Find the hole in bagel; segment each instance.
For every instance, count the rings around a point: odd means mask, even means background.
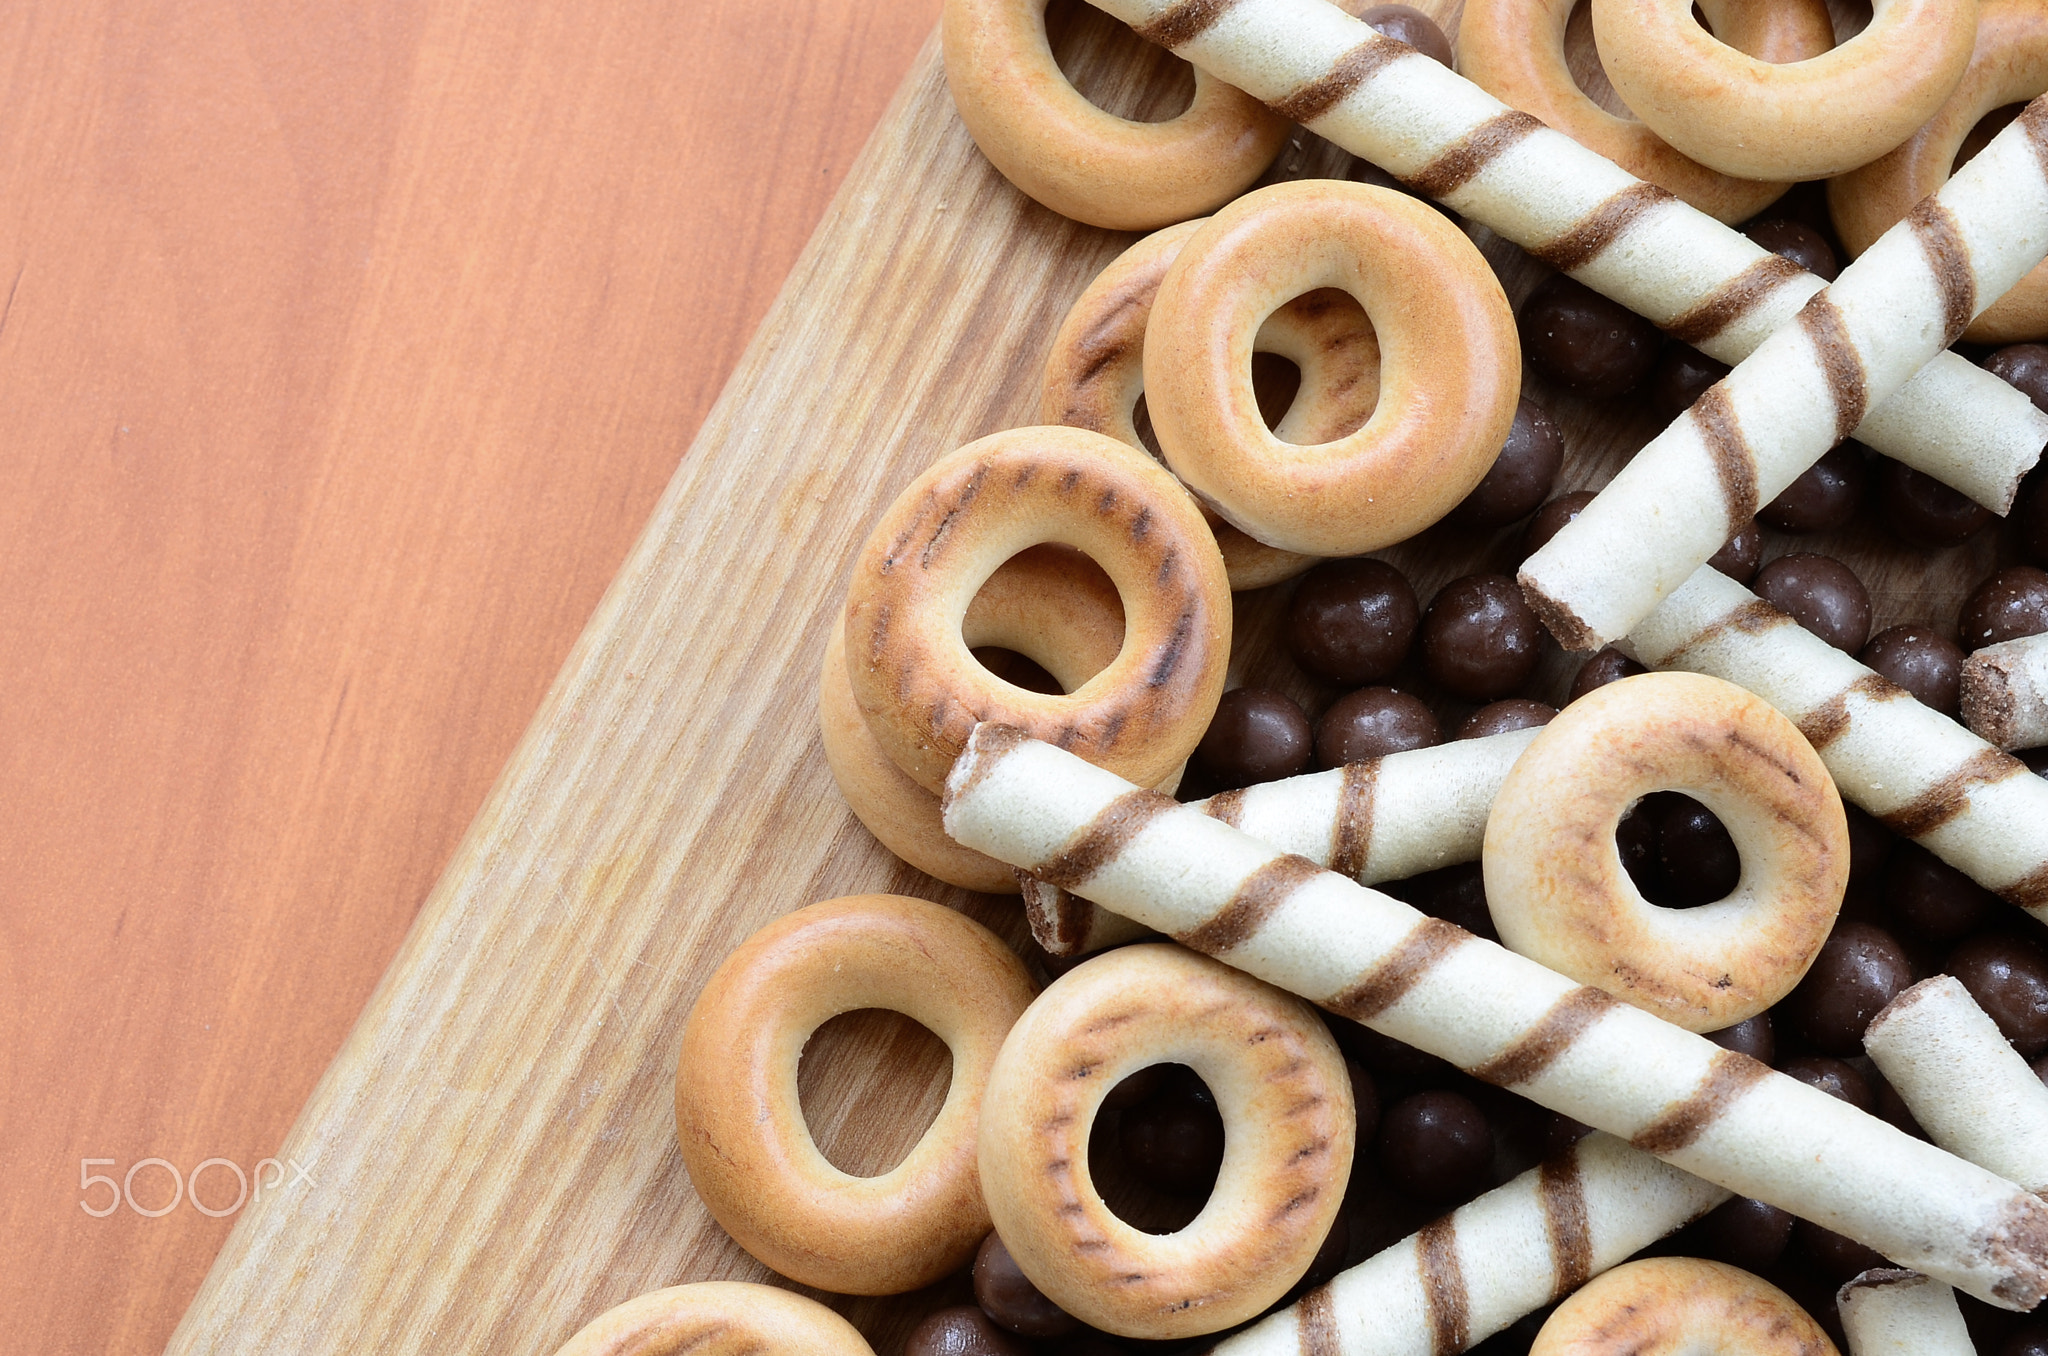
[[[1712,903],[1728,896],[1740,881],[1741,857],[1721,821],[1702,803],[1681,793],[1665,791],[1646,795],[1623,817],[1616,830],[1616,848],[1637,889],[1649,903],[1665,908],[1686,909]]]
[[[1045,25],[1052,53],[1063,74],[1085,98],[1108,113],[1138,122],[1168,121],[1186,111],[1194,100],[1194,68],[1163,48],[1138,38],[1130,28],[1081,0],[1050,0],[1045,9]]]
[[[907,1156],[942,1109],[951,1082],[952,1058],[949,1047],[928,1029],[904,1015],[884,1009],[865,1009],[839,1014],[816,1029],[803,1048],[798,1067],[798,1101],[815,1144],[826,1159],[842,1171],[857,1177],[873,1177],[890,1171]]]
[[[961,633],[975,659],[995,678],[1032,693],[1059,694],[1075,690],[1112,661],[1122,646],[1124,617],[1120,595],[1106,571],[1082,551],[1059,543],[1040,543],[1014,555],[993,573],[968,607]]]
[[[1993,110],[1978,121],[1965,137],[1951,166],[1951,173],[1960,168],[1984,149],[1985,145],[2015,119],[2026,105],[2022,103],[2014,103]]]
[[[1223,1154],[1225,1131],[1212,1093],[1194,1070],[1178,1063],[1150,1066],[1127,1077],[1108,1093],[1089,1135],[1089,1166],[1094,1185],[1112,1211],[1125,1222],[1150,1234],[1169,1234],[1184,1228],[1198,1216],[1214,1185]]]
[[[1253,388],[1261,416],[1269,429],[1276,427],[1294,402],[1300,389],[1302,376],[1300,367],[1293,361],[1276,353],[1254,352],[1251,360]]]
[[[1575,6],[1568,20],[1565,36],[1564,51],[1567,65],[1578,88],[1600,108],[1620,118],[1634,120],[1634,115],[1615,91],[1601,62],[1594,39],[1590,5],[1581,0]]]
[[[1868,27],[1873,17],[1873,6],[1869,0],[1830,0],[1829,8],[1834,34],[1835,43],[1838,47],[1859,35]]]
[[[1133,409],[1133,424],[1140,441],[1150,455],[1163,462],[1164,460],[1150,416],[1147,401],[1141,392]]]
[[[999,679],[1031,692],[1056,695],[1064,693],[1057,680],[1039,664],[1017,651],[995,646],[974,647],[970,652],[981,665]]]

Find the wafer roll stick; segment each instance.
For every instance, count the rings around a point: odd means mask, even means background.
[[[1937,1144],[2033,1191],[2048,1191],[2048,1089],[1957,979],[1943,974],[1908,988],[1874,1018],[1865,1035],[1865,1050]]]
[[[1620,647],[1653,669],[1686,669],[1730,681],[1760,696],[1798,725],[1822,757],[1842,796],[2037,918],[2048,921],[2048,784],[2020,763],[1814,635],[1731,579],[1705,565],[1637,625]]]
[[[1573,1290],[1728,1198],[1729,1193],[1604,1134],[1595,1134],[1332,1279],[1329,1283],[1214,1348],[1214,1356],[1428,1356],[1465,1349]]]
[[[947,779],[944,826],[959,842],[1069,889],[1267,981],[1597,1128],[1732,1191],[1778,1205],[2002,1307],[2029,1309],[2048,1292],[2048,1202],[1822,1092],[1303,859],[1271,848],[1241,831],[1011,728],[982,723]]]
[[[1838,1309],[1852,1356],[1975,1356],[1975,1349],[1951,1288],[1916,1272],[1893,1269],[1875,1269],[1859,1274],[1837,1292]]]
[[[1534,118],[1510,108],[1465,79],[1322,0],[1090,0],[1146,37],[1518,244],[1542,259],[1725,362],[1740,362],[1826,284]],[[2048,438],[2048,417],[2005,383],[1955,355],[1943,354],[1888,400],[1873,399],[1856,437],[2002,513]]]
[[[1190,806],[1240,829],[1261,841],[1366,884],[1406,878],[1418,873],[1479,858],[1490,807],[1510,768],[1539,732],[1533,728],[1386,755],[1318,773],[1307,774],[1222,793]],[[1064,889],[1021,876],[1033,936],[1051,955],[1079,955],[1126,941],[1146,931]]]
[[[1635,456],[1578,516],[1524,563],[1518,580],[1547,627],[1570,649],[1593,649],[1622,637],[1827,450],[1854,430],[1873,401],[1883,400],[1962,333],[1972,319],[2048,255],[2048,98],[2033,103],[1937,193],[1924,200],[1739,365]]]
[[[1985,739],[2007,750],[2048,745],[2048,635],[2033,635],[1985,647],[1970,656],[1962,671],[1962,712],[1966,725]]]

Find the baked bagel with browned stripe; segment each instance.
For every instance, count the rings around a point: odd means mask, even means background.
[[[628,1301],[594,1319],[557,1352],[557,1356],[793,1356],[874,1356],[872,1349],[849,1322],[813,1300],[774,1287],[742,1282],[702,1282],[653,1291]]]
[[[903,490],[877,523],[855,562],[845,613],[847,671],[852,692],[880,748],[918,784],[936,793],[975,723],[989,719],[1019,725],[1150,786],[1165,780],[1187,759],[1207,727],[1223,689],[1233,616],[1228,580],[1212,536],[1188,492],[1153,459],[1104,435],[1074,428],[1034,427],[995,433],[945,456]],[[961,629],[973,597],[1002,563],[1027,548],[1050,541],[1087,553],[1115,584],[1126,617],[1123,647],[1108,666],[1066,695],[1030,693],[996,678],[970,654]]]
[[[1663,1257],[1632,1262],[1609,1271],[1566,1299],[1545,1323],[1530,1350],[1530,1356],[1686,1356],[1709,1351],[1719,1356],[1838,1356],[1837,1350],[1816,1321],[1784,1292],[1748,1272],[1721,1263],[1686,1257]]]

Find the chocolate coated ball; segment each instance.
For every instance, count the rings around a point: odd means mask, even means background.
[[[1485,702],[1505,696],[1528,680],[1540,657],[1543,628],[1514,579],[1505,575],[1474,575],[1451,581],[1436,595],[1423,619],[1420,633],[1424,668],[1430,678],[1451,694],[1470,701]]]
[[[1370,1072],[1358,1062],[1347,1059],[1344,1064],[1353,1091],[1356,1124],[1355,1143],[1370,1143],[1377,1131],[1381,1116],[1381,1107],[1376,1084]]]
[[[2030,1060],[2048,1050],[2048,955],[2031,941],[2017,936],[1986,934],[1966,940],[1951,953],[1946,968],[1966,989],[2023,1057]]]
[[[1571,492],[1545,503],[1532,518],[1524,531],[1522,550],[1524,558],[1533,554],[1552,539],[1564,526],[1574,519],[1596,496],[1590,489]]]
[[[1974,590],[1964,602],[1960,620],[1963,647],[1974,650],[2015,638],[2048,632],[2048,571],[2020,564],[1997,571]]]
[[[1291,1293],[1298,1293],[1324,1284],[1343,1269],[1349,1247],[1351,1232],[1349,1215],[1341,1210],[1333,1220],[1330,1229],[1304,1274],[1297,1282]]]
[[[1810,553],[1797,553],[1776,559],[1759,571],[1752,587],[1757,595],[1831,645],[1853,654],[1862,648],[1868,636],[1872,612],[1869,595],[1850,567],[1831,557]]]
[[[1850,879],[1851,883],[1862,883],[1875,878],[1875,873],[1885,865],[1898,840],[1872,817],[1857,807],[1845,803],[1844,808],[1848,829],[1851,856]]]
[[[1866,476],[1862,446],[1850,439],[1837,445],[1799,476],[1756,515],[1766,525],[1794,534],[1834,531],[1846,526],[1853,518],[1862,498]]]
[[[998,1326],[1010,1332],[1029,1337],[1060,1337],[1080,1331],[1081,1323],[1048,1299],[1021,1270],[1000,1237],[992,1231],[981,1245],[972,1268],[972,1281],[976,1300],[988,1317]]]
[[[1722,899],[1734,891],[1741,874],[1741,859],[1724,825],[1707,807],[1688,797],[1678,796],[1660,814],[1658,829],[1658,859],[1667,907],[1694,907]]]
[[[904,1356],[1029,1356],[1026,1344],[997,1327],[978,1306],[962,1305],[945,1308],[932,1313],[912,1330],[904,1344]]]
[[[1996,1356],[2048,1356],[2048,1322],[2033,1320],[2025,1327],[2009,1336],[2003,1345],[1999,1347]]]
[[[1315,750],[1318,766],[1326,769],[1385,755],[1443,743],[1441,727],[1427,706],[1412,694],[1385,687],[1367,687],[1340,697],[1323,715],[1316,725]]]
[[[1953,716],[1959,711],[1961,670],[1966,656],[1960,647],[1939,632],[1923,626],[1903,625],[1891,627],[1871,639],[1857,658],[1869,668],[1902,687],[1928,708]]]
[[[1878,498],[1882,516],[1892,532],[1907,544],[1928,550],[1958,545],[1989,524],[1995,516],[1987,509],[1942,482],[1893,460],[1883,459],[1878,474]]]
[[[1436,1090],[1413,1094],[1385,1110],[1376,1142],[1377,1157],[1384,1172],[1396,1187],[1415,1199],[1443,1205],[1469,1197],[1490,1187],[1495,1138],[1484,1116],[1471,1100],[1455,1092]]]
[[[1456,740],[1473,739],[1546,725],[1557,713],[1556,708],[1535,700],[1512,698],[1493,702],[1477,710],[1463,722],[1455,735]]]
[[[1893,921],[1906,932],[1936,943],[1953,943],[1992,922],[2001,903],[1974,880],[1919,845],[1907,842],[1895,849],[1883,885],[1883,900]]]
[[[1705,391],[1729,374],[1730,367],[1683,343],[1672,341],[1665,345],[1651,378],[1648,401],[1656,415],[1668,423],[1690,408]]]
[[[1646,672],[1644,667],[1619,650],[1610,646],[1599,651],[1582,665],[1575,676],[1569,690],[1568,702],[1575,701],[1592,691],[1622,678]]]
[[[1763,542],[1760,527],[1753,518],[1736,532],[1707,562],[1713,568],[1740,583],[1749,584],[1756,574],[1761,560]]]
[[[1862,1036],[1872,1018],[1915,979],[1911,963],[1898,941],[1882,929],[1866,923],[1844,922],[1837,925],[1799,985],[1781,1005],[1811,1045],[1824,1055],[1849,1056],[1862,1053]]]
[[[1874,1250],[1849,1238],[1801,1218],[1793,1227],[1793,1245],[1831,1285],[1839,1285],[1866,1270],[1891,1266],[1890,1262]]]
[[[1194,756],[1221,790],[1286,778],[1309,770],[1314,742],[1312,725],[1300,707],[1285,694],[1271,689],[1241,688],[1224,693]]]
[[[1743,228],[1743,234],[1766,250],[1785,258],[1826,281],[1833,282],[1840,271],[1834,248],[1822,233],[1805,224],[1783,218],[1755,221]]]
[[[1620,304],[1559,273],[1539,285],[1522,307],[1519,322],[1523,353],[1535,368],[1574,393],[1598,399],[1618,397],[1639,383],[1656,363],[1663,338],[1655,326]]]
[[[2021,544],[2028,560],[2035,565],[2048,565],[2048,475],[2032,479],[2024,489],[2013,514],[2018,524]]]
[[[1396,568],[1371,558],[1326,561],[1305,574],[1289,602],[1286,636],[1290,653],[1305,670],[1328,681],[1349,686],[1374,682],[1392,673],[1408,656],[1421,616],[1412,586]]]
[[[1790,1077],[1814,1087],[1865,1112],[1875,1112],[1876,1096],[1869,1080],[1853,1065],[1841,1059],[1819,1056],[1804,1056],[1787,1061],[1780,1070]]]
[[[1707,1039],[1724,1048],[1750,1057],[1768,1065],[1774,1063],[1776,1050],[1774,1031],[1769,1013],[1764,1011],[1732,1026],[1707,1034]]]
[[[1983,362],[1984,367],[2030,397],[2037,407],[2048,414],[2048,345],[2037,343],[2024,343],[2004,347],[1988,355]]]
[[[1519,402],[1507,438],[1494,464],[1481,481],[1448,516],[1451,521],[1475,529],[1500,528],[1536,510],[1553,488],[1562,461],[1564,442],[1555,424],[1542,408],[1524,396]]]
[[[1697,1242],[1700,1256],[1755,1272],[1771,1267],[1782,1257],[1790,1238],[1794,1217],[1784,1210],[1750,1198],[1735,1197],[1706,1214],[1693,1229],[1687,1242]]]
[[[1168,1065],[1159,1090],[1149,1100],[1124,1113],[1120,1124],[1121,1148],[1132,1172],[1157,1189],[1189,1196],[1204,1196],[1212,1187],[1223,1156],[1225,1133],[1212,1093],[1190,1069]]]
[[[1427,14],[1410,6],[1398,4],[1384,4],[1365,9],[1357,17],[1383,35],[1408,44],[1447,67],[1452,65],[1453,58],[1451,46],[1444,32]]]
[[[1645,797],[1623,815],[1616,825],[1617,849],[1623,866],[1639,893],[1653,903],[1664,895],[1658,849],[1662,802],[1657,794]]]

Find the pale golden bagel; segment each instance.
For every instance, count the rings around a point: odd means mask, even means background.
[[[1198,221],[1167,228],[1138,241],[1104,269],[1070,308],[1053,342],[1041,388],[1041,421],[1091,429],[1143,450],[1135,418],[1143,387],[1144,334],[1157,288],[1184,241],[1202,224]],[[1253,351],[1285,356],[1300,369],[1300,385],[1275,434],[1295,443],[1318,443],[1346,434],[1365,424],[1378,400],[1379,344],[1368,317],[1347,294],[1327,289],[1292,299],[1267,318],[1253,341]],[[1304,572],[1320,558],[1270,547],[1246,535],[1203,506],[1235,591],[1264,587]]]
[[[991,163],[1026,195],[1066,217],[1110,229],[1145,230],[1207,213],[1249,187],[1277,155],[1292,126],[1248,95],[1197,69],[1193,101],[1179,116],[1160,122],[1138,122],[1116,116],[1089,102],[1058,68],[1046,36],[1044,0],[946,0],[942,13],[942,43],[947,80],[962,121]]]
[[[1144,338],[1144,385],[1152,423],[1166,462],[1183,481],[1231,523],[1266,544],[1310,555],[1354,555],[1405,540],[1444,516],[1481,480],[1501,451],[1520,392],[1520,354],[1513,316],[1496,277],[1474,245],[1433,207],[1399,192],[1339,181],[1297,181],[1264,188],[1230,204],[1189,237],[1159,286]],[[1376,332],[1381,357],[1377,406],[1364,426],[1331,441],[1298,446],[1266,427],[1252,387],[1250,359],[1264,321],[1290,299],[1324,288],[1342,289],[1361,304]]]
[[[1113,585],[1093,562],[1066,547],[1038,546],[1022,553],[1001,566],[975,597],[967,613],[962,635],[970,650],[987,644],[1013,650],[1040,663],[1069,691],[1113,661],[1123,642],[1123,613]],[[1019,886],[1012,868],[955,843],[942,829],[939,798],[910,779],[878,746],[852,695],[845,664],[843,614],[835,618],[820,674],[820,721],[822,742],[836,781],[859,820],[896,856],[942,881],[987,893],[1017,893]]]
[[[1543,1326],[1530,1350],[1530,1356],[1775,1356],[1840,1356],[1820,1326],[1784,1292],[1751,1274],[1728,1265],[1693,1258],[1663,1257],[1626,1263],[1594,1279],[1560,1304]]]
[[[768,925],[748,939],[714,973],[690,1013],[678,1062],[675,1103],[680,1150],[690,1179],[711,1214],[745,1250],[778,1272],[805,1284],[846,1294],[894,1294],[927,1285],[964,1265],[991,1226],[976,1171],[976,1136],[988,1071],[1008,1029],[1033,996],[1022,961],[991,933],[949,908],[901,896],[864,894],[815,904]],[[930,1029],[952,1052],[951,1085],[937,1117],[900,1164],[877,1177],[852,1177],[825,1160],[810,1135],[798,1098],[798,1058],[813,1031],[840,1013],[871,1008],[897,1011]]]
[[[2048,93],[2048,11],[2036,0],[1981,0],[1974,49],[1966,72],[1952,95],[1916,133],[1884,157],[1831,181],[1828,198],[1834,223],[1849,253],[1858,255],[1917,204],[1947,181],[1956,157],[1979,120],[1997,108]],[[1968,326],[1962,337],[1970,342],[2000,344],[2048,338],[2048,263],[2036,267]]]
[[[702,1282],[663,1289],[638,1296],[595,1318],[558,1351],[557,1356],[730,1356],[875,1356],[871,1347],[848,1321],[815,1301],[769,1286],[740,1282]]]
[[[1818,754],[1790,721],[1758,697],[1721,679],[1676,672],[1638,675],[1598,688],[1567,707],[1540,732],[1510,771],[1492,805],[1482,850],[1488,904],[1504,946],[1697,1033],[1718,1030],[1751,1017],[1786,996],[1806,972],[1832,928],[1846,884],[1849,859],[1846,819],[1837,790]],[[1644,901],[1620,860],[1614,833],[1620,819],[1643,794],[1678,790],[1704,803],[1725,825],[1741,857],[1741,879],[1728,898],[1692,909],[1666,909]]]
[[[1641,121],[1607,112],[1579,87],[1566,63],[1564,47],[1567,25],[1577,0],[1468,0],[1459,23],[1457,69],[1497,98],[1564,133],[1642,179],[1665,188],[1698,209],[1728,224],[1746,221],[1781,196],[1791,184],[1732,177],[1709,168],[1678,151]],[[1703,0],[1702,7],[1721,42],[1766,62],[1781,63],[1812,58],[1833,48],[1833,30],[1824,0]]]
[[[1226,966],[1169,943],[1117,949],[1083,964],[1054,983],[1014,1026],[991,1072],[979,1149],[982,1183],[997,1230],[1025,1275],[1067,1312],[1111,1333],[1150,1339],[1214,1332],[1257,1314],[1283,1295],[1307,1268],[1336,1218],[1352,1161],[1356,1120],[1349,1079],[1333,1037],[1309,1004]],[[1199,1216],[1175,1234],[1149,1234],[1124,1222],[1104,1203],[1088,1172],[1090,1131],[1105,1095],[1127,1076],[1162,1062],[1189,1065],[1213,1092],[1225,1129],[1225,1153],[1214,1188]]]
[[[856,559],[845,612],[847,672],[854,696],[879,746],[914,780],[935,794],[975,724],[989,719],[1021,727],[1142,785],[1157,785],[1183,763],[1203,735],[1222,692],[1232,621],[1228,581],[1213,538],[1187,491],[1153,459],[1101,434],[1064,427],[1033,427],[992,434],[948,455],[910,484],[882,515]],[[1125,615],[1124,646],[1109,665],[1066,696],[1030,693],[996,678],[970,654],[961,629],[971,601],[997,568],[1020,551],[1049,541],[1087,553],[1115,584]]]
[[[1901,144],[1941,106],[1958,84],[1969,61],[1976,27],[1977,0],[1876,0],[1870,25],[1841,46],[1801,61],[1773,65],[1729,46],[1701,27],[1692,14],[1692,0],[1591,0],[1597,52],[1616,92],[1644,124],[1685,155],[1717,171],[1740,178],[1786,181],[1835,175],[1868,163]]]

